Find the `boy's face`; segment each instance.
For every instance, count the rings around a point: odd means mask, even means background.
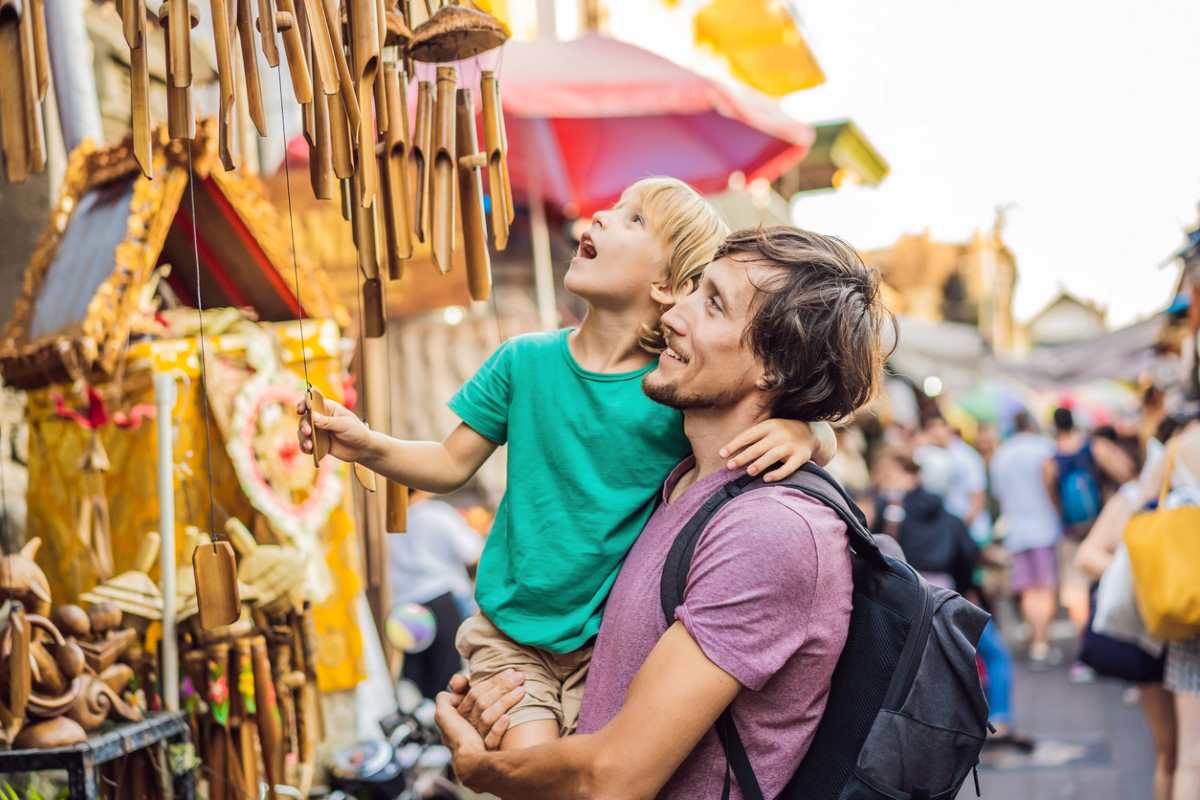
[[[669,348],[659,357],[659,366],[644,378],[643,387],[647,395],[658,402],[680,409],[717,409],[736,405],[752,393],[766,396],[762,388],[764,369],[746,342],[745,331],[752,318],[756,286],[769,279],[772,267],[722,257],[707,267],[696,289],[661,316]]]
[[[587,231],[582,235],[578,251],[572,261],[564,279],[564,288],[594,305],[620,310],[633,307],[640,303],[649,304],[649,285],[661,278],[665,268],[666,253],[664,244],[646,220],[637,193],[627,193],[613,209],[595,213]]]

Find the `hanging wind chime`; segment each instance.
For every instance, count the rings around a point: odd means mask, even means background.
[[[451,270],[459,224],[471,298],[481,302],[492,295],[483,173],[487,173],[494,247],[504,250],[514,212],[507,166],[507,145],[496,70],[481,70],[482,150],[477,129],[475,90],[460,86],[456,63],[502,46],[508,34],[495,18],[456,2],[424,2],[430,17],[415,28],[411,0],[209,0],[217,65],[219,156],[226,171],[237,168],[234,125],[239,90],[259,135],[267,133],[258,51],[277,75],[281,125],[287,141],[281,69],[286,58],[294,99],[302,108],[303,134],[309,149],[309,179],[315,197],[332,199],[337,185],[344,217],[351,223],[358,257],[360,376],[376,391],[388,384],[384,290],[387,281],[399,279],[418,242],[428,245],[435,265],[443,274]],[[0,116],[10,181],[45,162],[43,135],[27,110],[44,97],[44,25],[38,26],[42,0],[0,0],[0,51],[23,68],[0,75]],[[199,22],[199,6],[187,0],[164,0],[157,14],[167,52],[168,133],[187,142],[202,385],[207,385],[203,303],[196,231],[191,145],[195,127],[192,98],[191,31]],[[240,614],[235,549],[217,533],[207,403],[204,418],[210,499],[209,542],[195,547],[193,565],[202,628],[233,624]],[[153,177],[145,0],[116,0],[130,57],[133,152],[144,175]],[[325,399],[309,380],[289,166],[285,157],[294,290],[301,311],[298,323],[309,416],[325,411]],[[389,481],[383,498],[369,494],[368,513],[380,512],[388,532],[406,529],[407,489]],[[414,127],[409,127],[408,90],[419,63],[428,65],[424,79],[418,79]],[[329,451],[329,435],[314,428],[314,462],[318,464]],[[369,409],[375,427],[397,428],[378,400]],[[358,467],[353,474],[370,493],[376,490],[376,475]],[[375,571],[382,570],[382,558],[373,558]],[[240,54],[241,80],[234,65]]]

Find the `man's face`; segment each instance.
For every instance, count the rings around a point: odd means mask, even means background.
[[[765,403],[767,399],[763,386],[764,370],[746,342],[746,329],[752,318],[756,286],[769,281],[774,268],[755,262],[737,261],[727,257],[713,262],[707,267],[697,288],[661,316],[668,347],[660,356],[657,368],[644,377],[643,388],[650,399],[681,410],[730,408],[754,393],[761,394]]]

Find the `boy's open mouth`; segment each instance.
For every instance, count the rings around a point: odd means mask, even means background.
[[[593,259],[597,256],[597,252],[593,240],[588,232],[584,232],[581,236],[578,251],[579,256],[586,259]]]

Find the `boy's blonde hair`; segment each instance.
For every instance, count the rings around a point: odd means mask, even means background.
[[[643,214],[651,229],[665,240],[667,256],[665,282],[668,291],[674,294],[686,289],[691,281],[698,277],[729,233],[729,228],[710,204],[688,184],[672,177],[650,177],[636,182],[626,189],[621,198],[637,195]],[[643,326],[640,344],[647,352],[658,353],[666,347],[661,325]]]

